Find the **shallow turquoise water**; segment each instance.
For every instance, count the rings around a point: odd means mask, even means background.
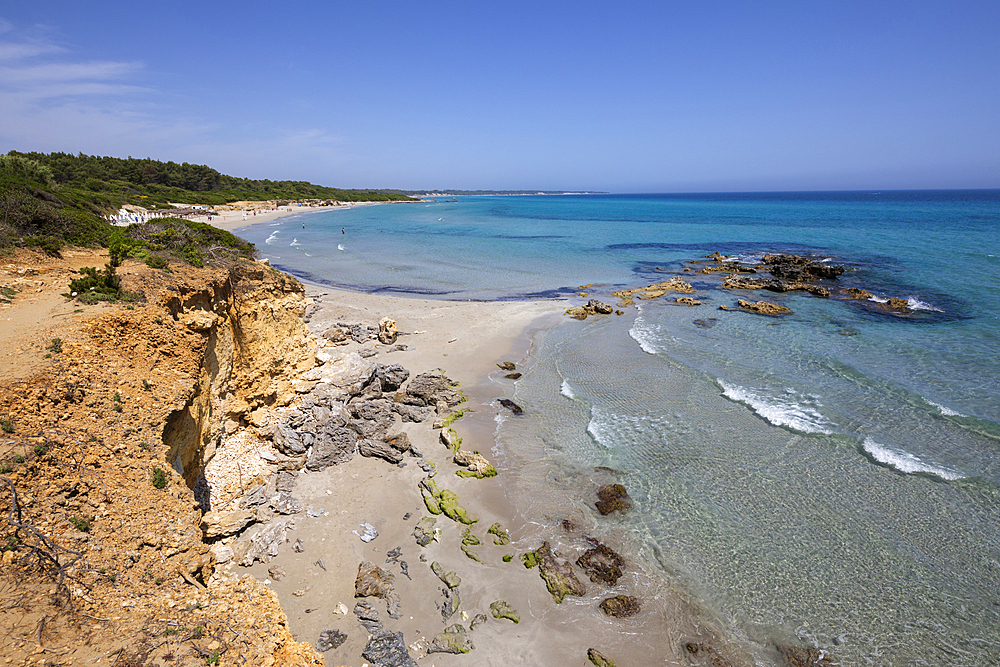
[[[526,197],[470,198],[462,202],[388,205],[286,218],[243,230],[276,265],[313,281],[357,289],[462,299],[502,299],[574,295],[580,285],[598,283],[587,292],[604,300],[612,289],[656,283],[715,250],[754,261],[767,250],[823,254],[851,268],[839,282],[864,287],[881,297],[905,297],[917,308],[911,318],[890,317],[859,303],[793,293],[731,294],[717,288],[717,279],[688,273],[704,306],[686,309],[664,300],[643,302],[623,316],[567,322],[544,334],[515,393],[553,464],[577,471],[603,465],[620,470],[638,509],[617,521],[639,538],[640,552],[668,582],[694,594],[730,635],[761,657],[775,639],[832,650],[847,665],[994,665],[1000,661],[1000,521],[996,507],[1000,492],[1000,305],[992,292],[1000,277],[1000,192],[820,193],[680,196]],[[716,310],[741,295],[788,305],[794,313],[780,320]],[[519,438],[500,425],[497,447],[516,447]]]

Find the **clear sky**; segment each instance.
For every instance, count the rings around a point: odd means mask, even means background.
[[[1000,0],[626,2],[402,2],[388,1],[318,2],[190,1],[152,2],[22,0],[0,4],[0,150],[64,151],[206,164],[237,177],[307,180],[335,187],[506,189],[584,189],[633,192],[1000,187]]]

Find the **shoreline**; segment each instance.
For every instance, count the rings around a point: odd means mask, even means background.
[[[451,424],[466,450],[480,450],[499,472],[497,478],[462,479],[431,418],[421,423],[396,422],[388,434],[404,431],[422,459],[406,457],[399,467],[380,459],[360,456],[318,472],[300,471],[290,493],[304,505],[286,541],[302,540],[295,549],[285,545],[273,559],[246,567],[223,566],[223,577],[250,573],[276,593],[295,639],[315,644],[323,630],[338,630],[348,637],[341,646],[324,652],[328,664],[356,665],[370,638],[353,613],[359,563],[369,562],[394,575],[394,586],[401,599],[398,619],[387,618],[385,601],[369,598],[387,631],[400,632],[413,657],[422,660],[428,647],[445,628],[468,625],[482,614],[489,620],[468,635],[476,648],[470,656],[438,654],[425,659],[432,665],[561,664],[569,654],[583,662],[594,647],[622,666],[646,664],[685,664],[684,641],[693,639],[715,647],[720,641],[697,622],[700,615],[678,594],[664,590],[644,566],[629,556],[625,579],[611,587],[589,582],[582,570],[575,570],[588,592],[557,605],[537,569],[527,569],[519,558],[549,542],[561,562],[572,562],[593,546],[595,537],[617,551],[629,550],[631,540],[620,529],[594,521],[595,510],[555,500],[544,512],[524,514],[517,459],[496,451],[498,419],[514,419],[496,400],[513,396],[514,384],[496,364],[510,360],[522,371],[540,334],[565,320],[563,301],[457,302],[358,293],[305,283],[309,306],[305,316],[311,334],[319,340],[321,353],[364,352],[377,364],[400,364],[414,376],[436,371],[459,383],[467,401],[455,409],[473,411]],[[462,551],[466,527],[441,516],[436,517],[437,540],[422,548],[412,534],[421,517],[430,517],[418,486],[427,475],[417,464],[431,463],[438,487],[456,492],[461,505],[477,520],[470,531],[481,543],[468,549],[483,560],[477,563]],[[401,333],[395,345],[350,342],[345,345],[325,345],[321,334],[339,324],[377,324],[384,316],[393,319]],[[434,562],[461,578],[459,611],[446,620],[442,615],[445,587],[429,566]],[[597,608],[600,601],[616,594],[634,595],[642,601],[643,611],[631,618],[609,618]],[[492,618],[490,604],[502,600],[517,610],[521,623]],[[498,522],[512,538],[508,546],[496,545],[486,529]],[[364,522],[373,525],[380,535],[367,544],[359,538]],[[558,493],[548,489],[539,494],[553,501]],[[595,472],[589,481],[596,484],[603,475]]]
[[[393,202],[343,202],[338,206],[299,206],[295,205],[283,206],[277,209],[264,212],[258,211],[255,216],[252,212],[244,219],[244,211],[227,211],[210,216],[195,216],[189,219],[194,221],[207,223],[226,231],[233,232],[237,229],[270,221],[276,219],[293,215],[325,211],[348,210],[359,207],[387,204]]]

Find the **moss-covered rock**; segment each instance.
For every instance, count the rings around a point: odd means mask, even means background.
[[[518,624],[520,620],[517,610],[507,603],[507,601],[499,600],[490,604],[490,610],[493,617],[497,619],[507,619],[512,621],[513,623]]]
[[[467,525],[471,525],[479,520],[469,516],[466,510],[459,505],[459,500],[457,494],[449,490],[442,490],[438,496],[439,506],[444,514],[453,520]]]
[[[498,521],[492,525],[487,531],[487,534],[490,534],[494,536],[494,544],[502,546],[510,543],[510,534],[502,526]]]
[[[441,633],[437,635],[428,649],[428,653],[441,653],[464,654],[468,653],[475,648],[471,641],[465,628],[458,623],[448,627]]]
[[[414,529],[413,534],[417,542],[420,546],[425,547],[431,542],[437,540],[436,518],[432,516],[427,516],[420,519]]]
[[[584,596],[586,592],[586,587],[576,576],[569,562],[559,560],[552,551],[548,542],[544,542],[542,546],[535,552],[539,560],[540,575],[557,604],[562,602],[566,595]]]
[[[461,579],[456,572],[445,572],[443,566],[438,562],[432,562],[431,568],[435,575],[439,577],[450,589],[456,589],[461,583]]]
[[[616,667],[615,662],[609,659],[601,653],[596,648],[589,648],[587,658],[596,667]]]
[[[502,558],[503,562],[508,563],[512,561],[513,559],[513,554],[505,554]]]
[[[540,560],[536,552],[526,552],[528,553],[521,554],[520,558],[526,569],[530,569],[535,567],[539,564]]]
[[[466,556],[471,559],[482,564],[486,564],[483,560],[479,555],[472,551],[468,545],[462,544],[461,549]]]

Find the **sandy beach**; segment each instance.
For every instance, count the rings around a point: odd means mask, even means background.
[[[273,209],[239,211],[221,211],[211,216],[195,216],[190,219],[200,222],[207,222],[221,229],[231,231],[244,226],[266,222],[278,218],[292,215],[324,211],[347,210],[358,207],[378,205],[387,202],[342,202],[339,206],[333,207],[303,206],[293,205],[283,206]]]
[[[618,550],[626,536],[599,528],[595,507],[547,506],[538,515],[524,516],[511,501],[523,492],[494,451],[496,418],[516,419],[497,402],[510,395],[514,382],[496,364],[507,361],[521,367],[537,333],[564,317],[564,301],[459,302],[380,296],[307,285],[309,328],[327,354],[357,351],[380,365],[401,364],[413,376],[438,371],[459,384],[468,402],[456,407],[468,412],[452,425],[466,450],[480,451],[498,467],[497,477],[463,479],[432,418],[420,423],[402,423],[398,417],[388,433],[405,432],[425,462],[432,464],[437,487],[456,492],[462,506],[475,518],[469,541],[467,527],[442,515],[436,516],[436,539],[425,547],[418,544],[413,531],[422,518],[432,516],[423,503],[419,485],[427,476],[419,458],[408,457],[399,465],[361,456],[318,472],[299,471],[291,493],[307,510],[296,515],[296,526],[285,545],[274,559],[248,567],[222,566],[228,575],[251,573],[276,591],[296,639],[315,643],[324,630],[338,630],[348,635],[343,644],[324,653],[328,665],[367,665],[361,655],[371,636],[355,615],[355,581],[360,563],[368,561],[392,574],[400,602],[398,620],[388,616],[386,601],[369,598],[387,631],[401,632],[412,657],[427,665],[585,664],[593,646],[621,665],[681,664],[682,639],[701,638],[683,602],[657,589],[646,574],[628,566],[617,587],[593,584],[577,569],[588,593],[556,603],[536,568],[527,570],[519,557],[549,541],[560,559],[573,562],[599,539]],[[333,345],[321,336],[336,325],[376,325],[384,316],[394,320],[401,334],[392,346],[374,341]],[[424,654],[443,629],[458,624],[467,630],[474,620],[477,628],[468,635],[476,649],[470,655]],[[601,601],[617,593],[649,598],[650,605],[633,618],[609,618],[598,608]],[[446,619],[442,614],[445,585],[430,567],[434,562],[460,578],[458,611]],[[491,605],[499,600],[508,603],[519,615],[520,623],[492,617]],[[510,537],[510,544],[498,545],[486,530],[498,522]],[[361,540],[365,522],[376,528],[378,537],[367,543]],[[481,543],[466,548],[483,562],[463,553],[463,542]]]

